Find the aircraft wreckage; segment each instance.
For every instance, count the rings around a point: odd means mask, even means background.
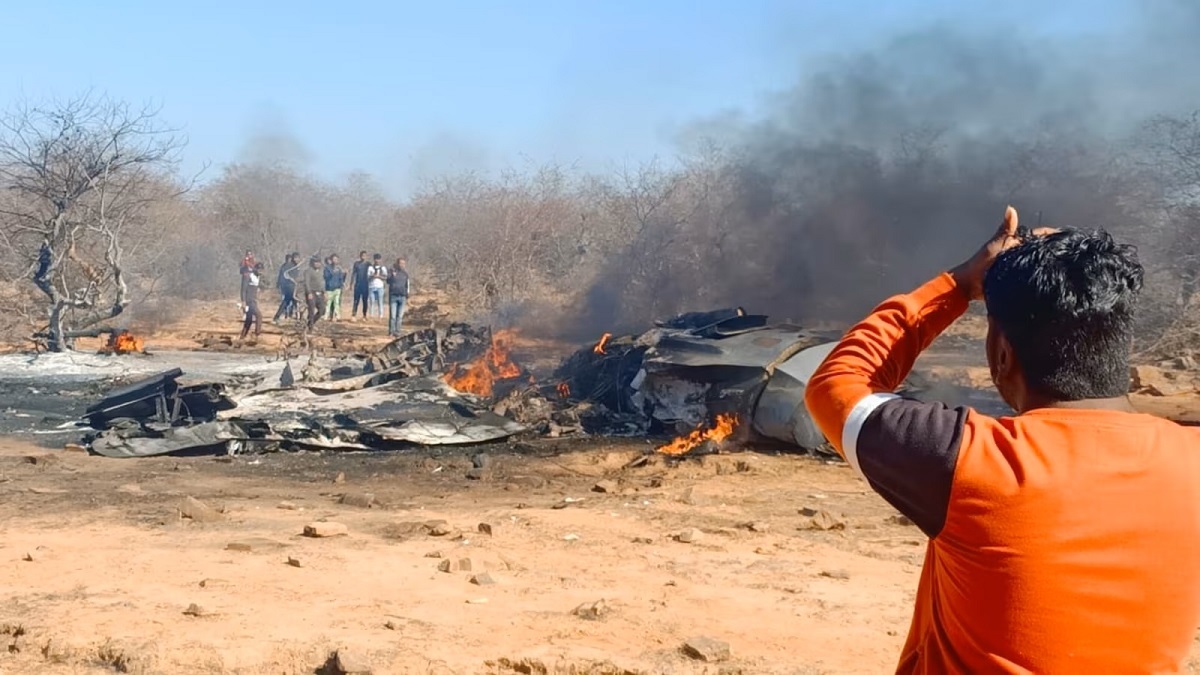
[[[835,343],[836,334],[814,332],[792,325],[770,325],[766,317],[733,309],[680,315],[636,336],[605,337],[567,357],[548,377],[536,378],[510,358],[513,333],[455,324],[444,330],[422,329],[397,339],[375,354],[327,370],[310,361],[297,376],[288,362],[275,377],[229,383],[190,380],[180,368],[161,372],[114,389],[87,410],[87,446],[98,455],[121,457],[208,453],[239,454],[303,448],[370,450],[419,445],[462,445],[493,441],[524,433],[563,437],[575,434],[618,436],[682,436],[660,450],[679,454],[732,435],[742,440],[769,440],[813,451],[826,443],[802,405],[805,383]]]

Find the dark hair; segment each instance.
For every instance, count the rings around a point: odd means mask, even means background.
[[[378,253],[375,253],[373,257],[373,259],[380,260],[378,259],[382,259],[382,254]]]
[[[362,250],[359,255],[361,256],[365,256],[368,255],[368,251],[364,250]]]
[[[987,273],[983,285],[988,314],[1011,345],[1030,389],[1060,402],[1127,395],[1130,384],[1129,360],[1132,347],[1136,305],[1143,283],[1144,271],[1133,245],[1118,244],[1106,231],[1065,230],[1045,236],[1033,237],[999,255]]]

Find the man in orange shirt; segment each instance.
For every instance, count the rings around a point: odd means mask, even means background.
[[[929,537],[910,630],[896,671],[900,673],[1180,673],[1200,621],[1200,434],[1162,419],[1134,412],[1127,397],[1135,311],[1144,276],[1134,250],[1102,232],[1019,230],[1017,212],[1010,207],[998,232],[970,260],[913,291],[885,301],[846,334],[809,381],[805,403],[818,426],[856,472],[887,501],[913,520]],[[987,358],[996,388],[1018,415],[993,419],[969,408],[922,402],[894,395],[920,353],[974,301],[983,299],[988,313]]]

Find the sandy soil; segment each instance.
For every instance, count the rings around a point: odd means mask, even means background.
[[[589,444],[497,446],[490,451],[491,472],[483,481],[465,478],[472,459],[464,454],[305,454],[234,458],[110,460],[7,443],[0,452],[0,577],[5,590],[0,629],[12,646],[0,660],[4,672],[85,673],[314,673],[339,649],[371,664],[374,673],[878,673],[890,671],[904,637],[925,539],[841,465],[804,457],[749,452],[627,467],[645,446]],[[684,642],[699,635],[730,644],[731,659],[707,664],[683,653]],[[324,538],[301,536],[308,523],[342,524],[348,534]],[[609,611],[598,619],[580,618],[574,608],[602,600]],[[470,558],[472,571],[442,572],[438,565]],[[190,496],[212,509],[182,518]],[[470,579],[485,570],[496,583],[478,586]],[[1200,666],[1200,643],[1191,667]],[[378,503],[363,507],[366,493]]]
[[[493,452],[490,478],[466,480],[467,455],[278,455],[220,461],[211,458],[116,461],[7,443],[0,450],[0,572],[5,590],[1,620],[13,646],[0,660],[0,669],[27,672],[312,673],[338,648],[353,650],[379,673],[636,672],[659,673],[879,673],[890,669],[903,638],[924,540],[917,529],[893,520],[894,512],[840,466],[802,457],[748,453],[622,468],[642,451],[638,446],[505,448]],[[716,666],[683,655],[684,641],[699,635],[730,643],[733,659]],[[325,539],[300,536],[314,520],[344,524],[349,534]],[[188,495],[219,511],[212,521],[180,517]],[[576,606],[603,600],[610,612],[596,621],[572,615]],[[834,530],[815,529],[804,508],[827,512]],[[474,572],[440,572],[439,563],[469,558]],[[434,537],[419,524],[443,519],[452,532]],[[379,501],[372,509],[339,502],[366,493]],[[485,569],[496,584],[477,586],[470,578]],[[682,544],[672,536],[694,528],[698,540]],[[592,491],[601,480],[613,481],[610,494]],[[195,603],[201,616],[184,614]]]

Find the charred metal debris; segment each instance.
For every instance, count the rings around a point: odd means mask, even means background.
[[[391,449],[414,445],[470,445],[526,434],[556,437],[579,435],[678,437],[675,450],[698,451],[753,440],[815,451],[826,445],[803,405],[804,388],[813,371],[831,349],[837,336],[786,324],[769,324],[767,316],[746,314],[741,308],[679,315],[639,335],[606,335],[568,356],[547,376],[537,378],[512,358],[515,333],[461,324],[415,331],[360,359],[339,362],[281,362],[276,375],[193,383],[177,368],[114,388],[87,410],[87,444],[92,452],[109,457],[137,457],[170,454],[237,454],[308,448],[360,450]],[[725,428],[720,434],[704,431],[718,419]]]

